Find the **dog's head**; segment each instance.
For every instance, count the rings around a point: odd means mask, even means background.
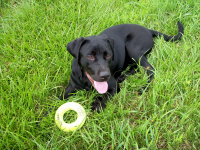
[[[67,45],[67,49],[72,56],[76,59],[79,65],[83,70],[86,74],[89,80],[90,80],[92,84],[99,93],[104,93],[106,92],[108,87],[107,82],[109,79],[111,75],[110,69],[110,65],[113,58],[114,60],[114,55],[113,51],[114,43],[113,39],[106,36],[107,35],[104,35],[100,36],[92,36],[84,38],[82,37],[68,43]]]

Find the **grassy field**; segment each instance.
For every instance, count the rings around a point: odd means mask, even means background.
[[[125,149],[129,150],[138,149],[144,150],[145,149],[200,149],[200,28],[200,4],[198,0],[138,0],[133,1],[125,0],[121,1],[99,0],[28,0],[12,1],[2,0],[0,6],[0,93],[0,149],[72,149],[82,150]],[[81,104],[85,109],[87,114],[87,118],[85,123],[81,129],[72,133],[65,133],[58,129],[54,121],[55,110],[41,122],[40,121],[44,114],[49,108],[53,107],[57,108],[67,101],[59,101],[58,98],[68,84],[71,71],[71,63],[72,57],[67,51],[65,46],[69,42],[81,36],[87,36],[99,34],[100,32],[108,27],[119,24],[130,23],[139,24],[148,28],[160,31],[166,34],[173,35],[178,33],[177,22],[179,19],[185,28],[185,33],[182,40],[177,43],[173,43],[165,42],[162,37],[155,39],[155,45],[149,57],[149,61],[155,68],[155,78],[151,84],[149,91],[140,95],[136,92],[147,82],[147,75],[140,66],[140,72],[127,78],[124,82],[120,84],[121,90],[113,99],[109,101],[106,109],[100,113],[92,112],[90,108],[93,101],[93,97],[97,95],[96,91],[87,92],[86,90],[78,91],[76,95],[70,97],[69,101],[75,101]],[[36,126],[36,122],[40,122],[40,127]]]

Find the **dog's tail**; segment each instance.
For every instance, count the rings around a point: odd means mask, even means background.
[[[151,32],[153,37],[158,37],[163,36],[165,41],[169,41],[173,42],[181,39],[181,38],[184,33],[184,28],[182,24],[178,21],[178,23],[179,33],[177,35],[173,36],[169,36],[157,31],[151,30],[149,31]]]

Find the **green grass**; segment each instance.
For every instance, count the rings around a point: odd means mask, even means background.
[[[126,0],[122,1],[98,0],[55,0],[54,2],[50,0],[23,0],[19,1],[11,1],[7,4],[1,4],[0,33],[0,148],[1,149],[76,149],[81,150],[88,149],[92,150],[113,149],[200,149],[200,45],[200,29],[199,24],[200,12],[198,0],[148,0],[132,1]],[[63,91],[68,84],[71,71],[71,63],[72,57],[67,51],[65,46],[70,41],[82,36],[96,35],[108,27],[119,24],[126,23],[130,23],[139,24],[148,28],[160,31],[166,34],[173,35],[177,33],[177,20],[182,22],[185,28],[185,33],[182,40],[177,43],[170,43],[166,42],[161,38],[155,39],[155,45],[152,52],[149,56],[149,60],[155,69],[155,78],[151,84],[149,91],[140,96],[136,91],[146,83],[147,76],[142,68],[139,73],[129,77],[121,84],[121,91],[113,99],[109,101],[106,109],[99,114],[90,110],[91,105],[93,98],[97,95],[96,91],[86,92],[85,90],[79,91],[68,101],[75,101],[81,104],[85,109],[87,114],[87,118],[85,123],[81,129],[72,133],[65,133],[58,129],[54,121],[55,110],[40,123],[40,128],[35,125],[50,107],[58,107],[66,101],[59,101],[58,97]],[[5,0],[1,2],[8,2]]]

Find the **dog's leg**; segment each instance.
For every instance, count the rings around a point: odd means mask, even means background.
[[[60,100],[64,100],[65,98],[65,100],[72,95],[70,94],[76,91],[75,90],[71,85],[70,83],[67,88],[66,88],[64,93],[59,97]],[[52,110],[56,110],[58,108],[49,108],[49,109],[44,115],[44,117],[46,117],[50,114]],[[39,120],[41,121],[36,123],[37,126],[40,126],[40,123],[42,121],[43,117]]]
[[[75,91],[71,85],[70,85],[65,89],[65,93],[63,93],[59,98],[60,100],[67,99],[70,95],[71,97],[70,93],[73,93]],[[46,112],[44,116],[45,117],[51,112],[53,108],[49,108],[49,111]],[[56,107],[55,109],[57,109]],[[64,96],[64,97],[63,98],[63,96]]]
[[[106,109],[106,104],[109,98],[111,97],[109,93],[107,93],[102,96],[98,96],[96,97],[94,102],[92,102],[92,107],[90,108],[94,111],[98,111],[96,112],[100,113],[100,111],[104,109],[105,107]]]
[[[147,56],[143,56],[140,61],[140,63],[139,61],[140,65],[144,67],[147,73],[148,77],[148,83],[145,87],[144,85],[140,91],[139,89],[139,94],[143,94],[141,93],[146,89],[147,92],[148,90],[148,86],[151,82],[154,77],[154,69],[148,61],[146,57]]]
[[[127,77],[127,76],[135,74],[137,71],[137,67],[138,69],[137,64],[133,64],[135,65],[130,66],[129,70],[127,71],[123,74],[119,76],[117,80],[119,84],[120,83],[123,82]],[[133,61],[133,63],[134,63],[134,62]]]
[[[144,90],[148,91],[148,85],[154,77],[154,69],[148,61],[146,57],[146,56],[151,50],[154,44],[153,39],[152,37],[148,39],[146,43],[143,41],[141,41],[145,43],[140,43],[138,46],[138,43],[134,41],[132,42],[133,41],[128,41],[126,44],[126,48],[128,55],[128,57],[134,60],[138,64],[141,66],[143,66],[147,72],[148,78],[148,84],[145,86],[141,88],[143,89],[139,90],[139,94],[142,94]]]
[[[70,93],[72,93],[76,90],[69,84],[69,86],[65,89],[65,93],[63,93],[59,98],[60,100],[67,99],[70,95],[71,97]],[[49,108],[49,110],[45,113],[44,117],[48,116],[49,114],[50,112],[51,114],[52,109],[55,110],[58,108]],[[42,120],[42,119],[41,118],[41,120]]]
[[[75,89],[69,84],[67,88],[66,88],[64,93],[58,98],[61,100],[66,99],[71,96],[71,93],[75,92]]]

